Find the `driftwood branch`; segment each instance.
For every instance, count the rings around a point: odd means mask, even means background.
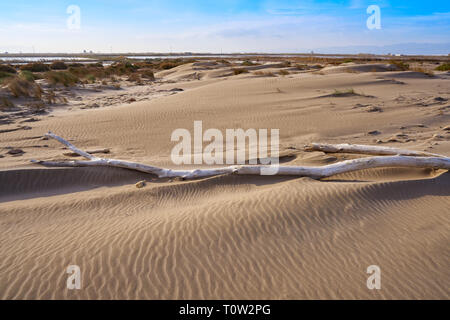
[[[86,150],[86,153],[90,154],[103,153],[105,154],[110,153],[110,149],[106,148],[102,148],[104,149],[100,149]],[[62,154],[66,156],[73,157],[80,155],[74,152],[66,152]]]
[[[446,157],[441,155],[431,153],[395,148],[391,147],[373,146],[353,144],[331,144],[313,143],[305,147],[305,151],[320,151],[328,153],[351,153],[356,154],[379,155],[400,155],[407,156],[430,157]]]
[[[42,161],[32,160],[32,162],[46,166],[53,167],[74,167],[97,166],[119,167],[157,175],[160,178],[164,178],[179,177],[188,179],[228,174],[257,175],[263,175],[270,171],[277,175],[283,175],[306,176],[317,179],[328,177],[342,173],[372,168],[389,167],[405,167],[426,168],[443,169],[450,170],[450,158],[440,155],[426,156],[422,153],[413,151],[403,150],[409,152],[414,156],[405,155],[383,156],[378,156],[348,160],[336,163],[318,167],[306,166],[279,166],[247,165],[231,166],[220,168],[185,170],[175,170],[157,167],[139,163],[113,159],[99,158],[77,148],[62,138],[52,133],[48,133],[46,136],[54,139],[65,145],[70,149],[70,150],[90,160],[56,161]],[[334,150],[347,150],[344,152],[361,153],[365,150],[368,152],[382,152],[379,146],[373,150],[371,146],[349,145],[337,145],[340,147],[334,146]],[[327,145],[327,150],[331,150],[333,145]],[[390,147],[386,152],[393,152]],[[350,150],[347,146],[351,146]]]

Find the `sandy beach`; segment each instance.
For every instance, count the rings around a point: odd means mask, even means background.
[[[21,109],[0,111],[0,299],[447,299],[450,295],[450,257],[448,248],[450,237],[450,174],[445,170],[405,168],[384,168],[355,171],[319,180],[303,177],[227,175],[192,180],[166,179],[125,169],[100,167],[52,168],[31,164],[30,160],[78,160],[56,141],[43,137],[50,130],[84,150],[109,149],[107,157],[178,169],[170,157],[174,144],[170,134],[179,127],[193,132],[194,121],[201,120],[204,128],[280,129],[280,165],[324,165],[364,156],[342,153],[306,152],[303,147],[311,142],[361,144],[401,148],[450,156],[450,73],[435,71],[432,75],[412,69],[404,71],[387,62],[346,62],[338,65],[307,63],[304,68],[268,59],[246,66],[236,60],[228,64],[210,58],[155,72],[153,79],[137,84],[119,78],[120,87],[111,82],[72,87],[56,86],[56,96],[65,102],[50,108],[48,112],[24,113]],[[68,265],[79,265],[82,276],[82,290],[66,290]],[[381,266],[382,290],[368,290],[366,268],[371,265]],[[143,179],[147,182],[142,189],[134,185]],[[191,169],[208,165],[181,166]]]

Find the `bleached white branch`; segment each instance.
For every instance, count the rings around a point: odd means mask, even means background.
[[[73,145],[69,142],[62,138],[56,135],[51,132],[48,132],[45,136],[45,137],[54,139],[56,140],[67,147],[75,153],[80,155],[86,158],[87,159],[94,160],[92,159],[97,159],[96,157],[84,151],[79,149]]]
[[[32,162],[46,166],[55,167],[74,167],[97,166],[119,167],[157,175],[160,178],[168,178],[179,177],[187,179],[216,176],[225,174],[258,175],[268,174],[269,169],[274,167],[259,165],[244,165],[219,168],[187,170],[175,170],[157,167],[139,163],[113,159],[97,158],[77,148],[62,138],[50,132],[47,136],[55,139],[65,145],[74,152],[92,160],[54,161],[40,161],[32,160]],[[372,168],[387,167],[405,167],[426,168],[443,169],[450,170],[450,158],[443,156],[416,156],[417,152],[411,151],[414,155],[377,156],[373,157],[354,159],[318,167],[306,166],[278,166],[272,171],[277,175],[284,175],[305,176],[317,179],[328,177],[342,173]],[[367,152],[375,152],[370,146],[352,145],[343,145],[346,146],[357,146],[356,150],[361,150],[361,147],[369,147]],[[342,149],[349,151],[349,149]]]
[[[322,151],[328,153],[352,153],[374,155],[400,155],[409,156],[432,157],[446,157],[441,155],[426,152],[409,150],[390,147],[380,146],[375,146],[352,144],[331,144],[317,143],[313,143],[305,147],[305,151]]]

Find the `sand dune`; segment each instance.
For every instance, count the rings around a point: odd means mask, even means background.
[[[301,72],[271,77],[253,77],[252,73],[233,76],[228,66],[195,63],[181,66],[156,74],[167,81],[158,85],[158,90],[184,89],[176,94],[162,95],[150,100],[86,110],[63,110],[36,117],[38,121],[27,123],[32,128],[1,133],[0,183],[0,298],[5,299],[249,299],[449,299],[450,279],[448,245],[450,237],[450,177],[448,172],[422,169],[380,169],[355,172],[318,181],[307,178],[228,176],[190,181],[173,181],[126,170],[105,168],[74,168],[48,169],[29,164],[30,159],[68,159],[57,142],[40,138],[49,129],[86,149],[111,148],[111,157],[175,168],[169,157],[174,144],[170,139],[171,132],[179,127],[192,130],[193,120],[202,120],[204,128],[280,128],[280,151],[287,155],[284,163],[320,165],[356,156],[345,154],[306,153],[302,149],[304,144],[312,142],[340,142],[387,145],[450,155],[449,130],[449,80],[439,74],[434,77],[416,77],[407,72],[373,72],[373,66],[359,67],[358,74],[331,67],[322,74]],[[80,265],[82,276],[82,290],[66,290],[67,265]],[[379,265],[382,271],[382,290],[367,290],[368,265]],[[26,152],[20,155],[8,155],[10,148],[19,148]],[[147,187],[138,190],[133,183],[146,179]],[[1,125],[1,129],[15,128],[17,123]],[[349,89],[356,94],[338,95]]]

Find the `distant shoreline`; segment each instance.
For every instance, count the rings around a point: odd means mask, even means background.
[[[238,59],[251,58],[255,59],[264,58],[315,58],[348,59],[370,61],[403,60],[423,60],[439,62],[440,61],[446,61],[450,59],[448,55],[387,55],[365,54],[329,54],[307,53],[297,53],[293,54],[281,53],[276,54],[274,53],[192,53],[189,52],[185,53],[112,53],[108,54],[104,53],[7,53],[0,53],[0,63],[8,63],[51,62],[58,60],[63,60],[69,62],[79,62],[83,63],[100,62],[111,62],[116,60],[120,57],[139,60],[164,59]]]
[[[332,54],[310,53],[195,53],[191,52],[169,53],[155,53],[151,52],[135,53],[129,53],[0,53],[0,58],[3,57],[77,57],[81,58],[98,57],[109,57],[132,56],[144,56],[159,57],[163,56],[178,57],[182,56],[197,57],[208,57],[212,56],[217,57],[222,57],[237,56],[244,57],[248,56],[283,57],[306,57],[310,56],[325,57],[370,57],[374,58],[381,57],[406,57],[410,58],[417,57],[425,58],[428,57],[435,58],[440,57],[449,59],[449,55],[407,55],[405,54],[397,55],[361,53],[357,54],[346,54],[336,53]]]

